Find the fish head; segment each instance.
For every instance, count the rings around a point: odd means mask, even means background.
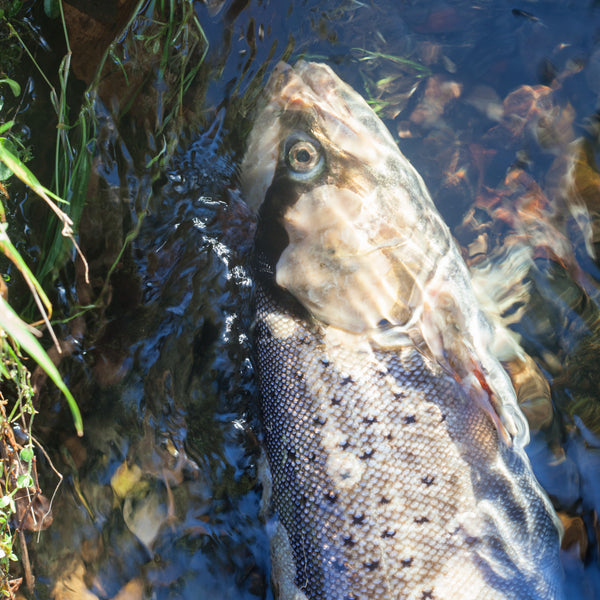
[[[513,437],[523,446],[528,438],[528,430],[508,376],[490,350],[491,326],[480,310],[473,291],[468,270],[449,231],[435,207],[421,177],[399,149],[386,127],[359,94],[341,80],[328,65],[299,61],[293,68],[281,62],[275,69],[264,90],[242,167],[242,193],[257,216],[255,243],[255,277],[273,293],[282,292],[320,325],[367,337],[377,345],[387,348],[413,344],[443,367],[489,415],[506,441]]]
[[[318,320],[353,333],[361,333],[393,327],[406,328],[414,322],[423,303],[423,290],[435,272],[437,261],[447,250],[451,242],[449,234],[438,216],[422,179],[400,151],[388,130],[360,95],[347,85],[326,65],[301,61],[293,67],[280,62],[265,89],[242,168],[244,198],[258,214],[256,245],[259,268],[274,284],[290,293]]]

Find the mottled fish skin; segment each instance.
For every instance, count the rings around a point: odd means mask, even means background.
[[[558,525],[553,509],[536,481],[522,447],[528,432],[505,373],[486,349],[487,326],[476,305],[464,264],[419,175],[397,149],[390,135],[362,98],[324,65],[300,62],[293,68],[280,64],[268,83],[242,168],[245,199],[259,212],[255,248],[256,314],[255,344],[262,400],[262,416],[276,518],[272,523],[273,582],[279,599],[342,600],[406,598],[415,599],[562,599]]]

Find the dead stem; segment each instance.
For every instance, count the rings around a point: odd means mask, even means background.
[[[30,594],[33,594],[35,585],[35,579],[32,572],[31,568],[25,536],[24,532],[19,530],[19,536],[21,548],[21,560],[24,572],[26,584],[27,589]]]

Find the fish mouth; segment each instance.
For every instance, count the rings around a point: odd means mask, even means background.
[[[265,94],[272,99],[277,97],[286,102],[301,102],[305,100],[304,104],[321,103],[330,104],[337,97],[341,101],[346,101],[351,98],[353,105],[358,98],[364,101],[354,90],[338,77],[328,65],[321,63],[310,62],[300,59],[292,66],[283,62],[279,62],[274,69],[265,89]],[[345,112],[339,116],[355,119],[358,115],[348,107],[348,102],[344,102]],[[302,93],[303,99],[298,92]]]
[[[398,147],[386,127],[373,112],[365,100],[335,74],[333,70],[326,64],[298,60],[294,66],[280,61],[275,67],[264,91],[264,97],[268,103],[274,103],[283,111],[313,113],[329,121],[336,130],[346,130],[350,135],[363,136],[365,127],[380,144],[391,147],[398,153]]]
[[[324,93],[336,88],[335,82],[329,70],[325,65],[317,63],[310,63],[300,59],[293,67],[286,63],[280,62],[276,65],[265,89],[265,96],[272,101],[276,100],[288,107],[295,104],[301,109],[321,101]],[[312,97],[306,97],[309,91],[313,93]]]

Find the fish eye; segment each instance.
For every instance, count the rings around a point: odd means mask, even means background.
[[[295,134],[286,139],[285,150],[285,159],[293,177],[299,179],[308,179],[317,176],[321,171],[323,164],[323,158],[320,144],[315,140],[305,135]]]

